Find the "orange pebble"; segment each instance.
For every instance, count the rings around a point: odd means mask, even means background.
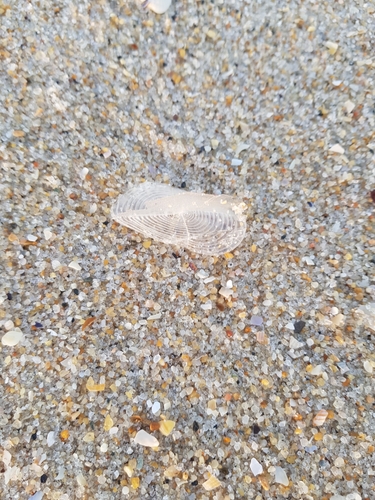
[[[67,441],[67,440],[69,437],[69,432],[68,430],[65,430],[61,431],[60,435],[60,439],[63,441]]]

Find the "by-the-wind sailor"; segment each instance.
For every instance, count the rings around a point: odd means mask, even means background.
[[[247,205],[232,197],[225,195],[218,196],[192,192],[188,192],[159,183],[146,182],[130,189],[118,198],[112,209],[112,216],[118,222],[146,236],[167,244],[172,244],[190,249],[194,252],[211,255],[218,255],[228,252],[238,246],[243,239],[246,231],[246,216],[242,214]]]

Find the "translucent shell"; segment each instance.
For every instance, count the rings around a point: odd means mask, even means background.
[[[157,14],[162,14],[166,12],[170,6],[171,4],[171,0],[146,0],[142,2],[142,6],[143,8],[147,8],[151,10]]]
[[[246,218],[242,213],[247,206],[239,200],[225,195],[218,196],[184,191],[164,184],[146,182],[130,189],[118,198],[112,209],[112,217],[118,222],[148,237],[164,243],[176,245],[187,248],[197,253],[212,255],[218,255],[226,253],[237,247],[244,238],[246,230]]]
[[[313,425],[316,426],[322,426],[325,422],[326,419],[328,415],[328,413],[326,410],[322,409],[317,413],[313,419]]]
[[[205,481],[202,485],[205,490],[207,491],[211,491],[221,486],[221,484],[220,482],[215,476],[211,475],[209,479]]]

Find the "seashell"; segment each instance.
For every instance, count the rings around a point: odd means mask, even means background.
[[[252,472],[254,475],[255,476],[257,476],[263,473],[263,468],[261,464],[259,463],[257,459],[253,458],[252,458],[250,463],[250,467]]]
[[[289,484],[289,480],[286,473],[282,467],[278,466],[276,466],[275,471],[275,481],[276,483],[284,485],[286,488]]]
[[[360,306],[359,308],[354,311],[356,317],[359,321],[361,325],[362,324],[367,328],[375,332],[375,302],[371,302],[373,303],[368,303],[365,305]]]
[[[5,333],[5,335],[1,338],[1,342],[4,346],[8,346],[12,347],[16,346],[19,342],[23,340],[24,336],[22,331],[18,328],[9,331]]]
[[[246,216],[241,213],[247,206],[239,200],[226,195],[217,196],[200,193],[188,192],[162,184],[150,182],[146,182],[130,189],[118,198],[112,209],[112,216],[117,222],[158,241],[187,248],[193,252],[211,255],[218,255],[226,253],[238,246],[244,238],[246,230]]]
[[[139,444],[146,447],[150,447],[154,448],[159,446],[159,442],[155,437],[143,430],[139,430],[141,431],[138,431],[134,439],[134,443]]]
[[[313,425],[316,426],[322,426],[324,423],[328,415],[328,413],[326,410],[322,409],[316,415],[313,420]]]
[[[155,13],[158,14],[162,14],[166,12],[170,6],[171,4],[171,0],[146,0],[142,2],[142,6],[143,8],[147,8],[151,10]]]
[[[207,491],[211,491],[214,489],[215,489],[221,485],[220,481],[213,475],[211,475],[208,480],[207,480],[202,484],[203,488]]]
[[[304,344],[298,341],[295,337],[291,336],[290,339],[289,346],[290,348],[295,350],[300,348],[304,346]]]
[[[258,343],[264,345],[268,345],[269,340],[267,336],[264,332],[265,331],[257,331],[256,334],[256,339]]]
[[[161,433],[165,436],[167,436],[171,433],[175,426],[175,422],[170,420],[164,420],[160,422],[160,427],[159,429]]]

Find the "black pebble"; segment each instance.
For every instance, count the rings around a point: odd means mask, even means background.
[[[45,474],[43,474],[40,479],[43,484],[47,482],[48,476]]]
[[[302,321],[297,321],[294,325],[294,332],[297,333],[301,333],[306,324],[306,322]]]
[[[199,429],[199,425],[195,420],[193,423],[193,431],[197,432]]]
[[[37,432],[36,432],[31,435],[31,439],[35,441],[37,438]]]
[[[61,306],[64,308],[66,308],[70,305],[66,302],[65,302],[61,304],[63,305]]]
[[[12,298],[13,298],[11,293],[8,292],[7,294],[7,298],[8,300],[12,300]]]
[[[191,485],[193,486],[197,486],[198,484],[198,480],[196,480],[192,482]]]
[[[254,424],[252,430],[254,435],[257,435],[261,430],[261,428],[256,424]]]
[[[76,295],[79,295],[79,290],[77,289],[73,289],[73,293]]]
[[[181,184],[181,188],[183,189],[186,188],[186,182],[182,182]]]
[[[285,234],[281,236],[281,239],[284,240],[285,239],[287,235]]]

